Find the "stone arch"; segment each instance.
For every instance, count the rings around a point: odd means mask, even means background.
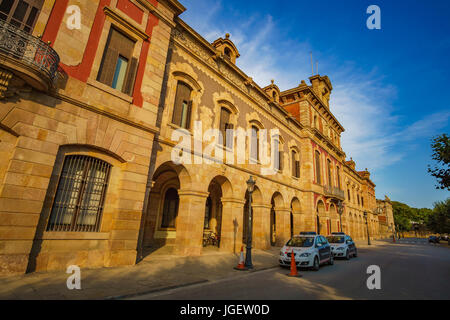
[[[291,208],[290,214],[291,232],[291,236],[295,235],[293,234],[298,234],[301,230],[302,220],[301,213],[301,205],[300,201],[297,197],[293,197],[291,201],[290,210]]]
[[[155,171],[152,177],[152,186],[148,201],[149,201],[144,223],[144,236],[143,243],[145,248],[144,251],[150,252],[167,244],[174,244],[177,226],[175,218],[175,226],[166,227],[162,225],[163,215],[169,213],[165,211],[166,194],[169,190],[174,189],[178,192],[183,189],[184,190],[191,188],[191,178],[189,173],[183,165],[175,165],[172,161],[168,161],[161,164]],[[178,206],[176,209],[176,216],[178,216]],[[170,210],[174,210],[172,207]]]
[[[277,216],[283,220],[284,220],[282,216],[284,213],[277,212],[280,210],[284,210],[285,206],[283,197],[280,192],[276,191],[272,196],[271,200],[270,221],[270,232],[271,246],[275,246],[277,242]],[[278,229],[280,229],[280,225],[283,229],[285,221],[279,221],[278,225],[279,223]]]

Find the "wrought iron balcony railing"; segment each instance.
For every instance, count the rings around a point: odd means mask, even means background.
[[[54,81],[56,76],[60,59],[58,55],[54,49],[40,39],[29,34],[2,20],[0,20],[0,55],[14,59],[20,63],[37,70],[45,75],[49,80]]]
[[[340,200],[345,200],[345,192],[342,190],[336,187],[329,186],[325,186],[324,189],[326,196],[332,197],[336,198]]]

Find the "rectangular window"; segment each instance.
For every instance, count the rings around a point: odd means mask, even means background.
[[[327,160],[328,172],[328,184],[329,186],[333,186],[332,179],[332,174],[331,161],[329,160]]]
[[[252,125],[251,134],[251,155],[250,153],[251,159],[258,161],[259,159],[259,131],[257,127],[253,126]]]
[[[320,157],[320,153],[316,151],[315,155],[316,169],[316,182],[319,184],[321,184],[321,174]]]
[[[138,60],[133,57],[135,42],[113,28],[111,28],[101,65],[98,75],[97,80],[109,86],[131,96],[134,89],[134,84],[136,76],[138,64]]]
[[[340,190],[341,186],[340,177],[340,168],[338,167],[336,168],[337,176],[337,184],[338,184],[337,186]]]
[[[75,155],[66,157],[64,163],[59,182],[53,205],[47,230],[52,231],[93,232],[99,231],[102,212],[110,173],[111,165],[101,160],[87,156]]]
[[[31,33],[33,29],[40,11],[45,0],[3,0],[0,4],[0,19],[9,23],[17,28],[25,31]]]
[[[232,137],[231,140],[230,140],[226,131],[233,128],[233,125],[230,124],[231,113],[228,109],[224,108],[221,108],[220,123],[220,127],[219,129],[222,135],[223,141],[223,145],[232,148]]]

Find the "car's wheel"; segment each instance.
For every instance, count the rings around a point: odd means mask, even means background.
[[[320,268],[319,260],[317,256],[314,259],[313,269],[314,271],[318,271]]]
[[[358,256],[356,247],[353,255],[353,257],[357,258],[356,257]]]
[[[346,260],[350,260],[350,256],[349,249],[347,249],[346,252],[345,258]]]
[[[333,265],[334,263],[334,258],[332,254],[330,254],[330,256],[329,265]]]

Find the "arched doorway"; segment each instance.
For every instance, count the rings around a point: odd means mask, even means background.
[[[272,197],[271,201],[270,224],[270,242],[271,246],[276,246],[277,242],[277,210],[283,209],[284,211],[284,203],[282,195],[278,192],[275,192]],[[280,221],[279,232],[279,237],[283,231],[285,221]],[[283,237],[281,235],[280,241],[281,241]]]
[[[276,220],[275,203],[273,197],[271,201],[270,221],[270,242],[271,246],[275,246],[276,242]]]
[[[299,199],[296,197],[294,197],[291,202],[291,238],[294,234],[298,234],[301,230],[301,222],[302,224],[300,213],[301,215],[301,210],[300,203]]]
[[[223,195],[222,186],[227,180],[222,177],[215,177],[211,182],[208,189],[209,195],[206,201],[205,207],[204,226],[204,237],[203,246],[206,247],[211,246],[220,247],[220,242],[222,226],[222,214],[223,210],[222,199]]]
[[[153,186],[150,193],[148,207],[144,222],[143,239],[143,252],[144,256],[163,247],[168,253],[172,253],[176,238],[177,221],[179,205],[179,197],[178,192],[181,188],[182,180],[187,185],[189,178],[186,169],[180,165],[174,165],[173,162],[166,162],[159,167],[153,175]]]

